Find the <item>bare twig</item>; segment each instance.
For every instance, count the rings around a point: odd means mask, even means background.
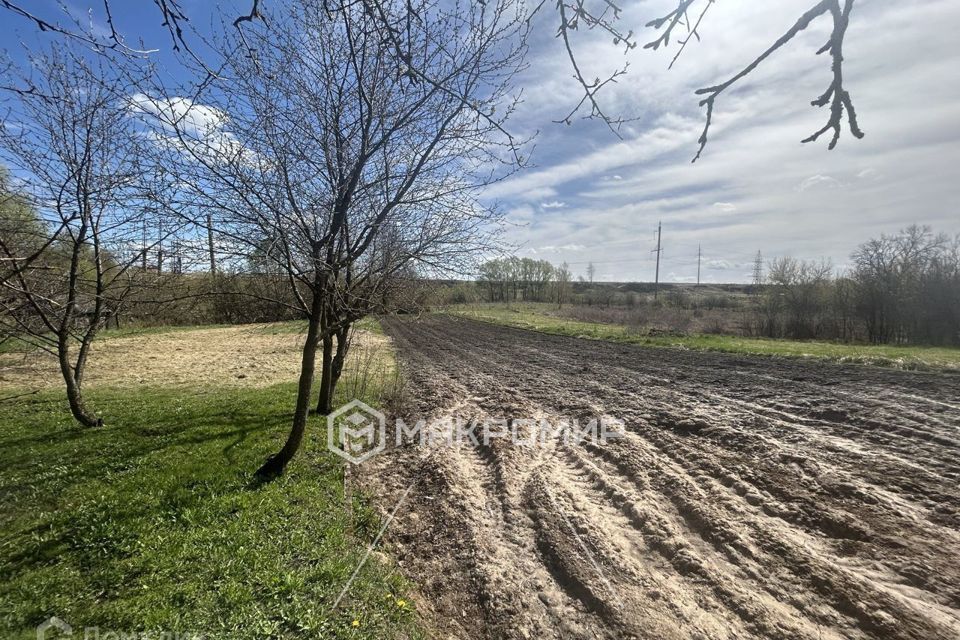
[[[826,126],[802,141],[807,142],[814,141],[827,131],[833,129],[834,135],[828,148],[833,150],[839,139],[844,108],[852,134],[859,139],[863,137],[850,96],[843,86],[842,65],[842,46],[854,0],[846,0],[842,10],[838,0],[821,0],[805,13],[765,51],[740,71],[723,83],[697,90],[695,94],[707,96],[700,101],[700,106],[706,107],[706,123],[698,141],[699,148],[692,162],[700,158],[708,140],[716,99],[726,90],[748,75],[774,53],[807,28],[816,18],[828,13],[833,17],[833,29],[829,41],[817,53],[831,52],[834,78],[826,92],[811,104],[824,107],[832,99],[831,116]]]

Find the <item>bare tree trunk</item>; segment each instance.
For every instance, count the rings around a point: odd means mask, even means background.
[[[290,433],[282,449],[268,458],[255,474],[258,478],[269,479],[282,474],[286,466],[297,452],[301,444],[308,419],[317,349],[320,340],[321,326],[321,315],[318,310],[319,305],[315,303],[308,325],[308,329],[303,348],[302,355],[301,369],[298,386],[296,408]]]
[[[332,410],[332,398],[334,382],[332,373],[333,349],[333,336],[327,335],[322,340],[321,378],[316,413],[320,415],[328,415]]]
[[[351,325],[347,324],[340,330],[336,334],[337,347],[332,362],[332,376],[331,397],[341,376],[349,347],[349,341]]]
[[[321,415],[328,415],[333,409],[332,404],[333,396],[342,373],[345,360],[349,347],[349,337],[351,325],[347,324],[333,335],[323,340],[323,352],[321,383],[316,412]],[[336,350],[332,349],[334,337],[336,341]]]
[[[65,382],[70,409],[74,418],[83,425],[87,427],[98,427],[103,425],[103,420],[97,416],[86,407],[82,397],[80,381],[71,365],[69,355],[69,336],[59,336],[58,341],[58,357],[61,373]]]
[[[70,326],[74,322],[77,303],[81,253],[84,247],[89,229],[88,217],[84,216],[72,248],[66,302],[57,333],[57,347],[60,370],[65,382],[70,410],[75,419],[83,425],[89,427],[102,426],[102,421],[86,408],[82,398],[81,385],[89,342],[86,337],[82,343],[75,366],[70,362]],[[84,196],[83,204],[85,212],[89,212],[88,199]],[[98,299],[97,313],[102,308]],[[94,326],[91,331],[95,332]]]

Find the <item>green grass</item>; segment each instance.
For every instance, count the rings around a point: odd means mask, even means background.
[[[0,637],[35,638],[35,626],[53,614],[72,624],[76,638],[88,627],[99,627],[100,632],[173,632],[202,634],[211,638],[371,638],[420,636],[407,593],[409,587],[389,564],[370,558],[336,611],[331,608],[381,523],[369,496],[355,491],[350,510],[345,504],[341,460],[326,451],[325,422],[314,416],[301,453],[281,479],[262,485],[251,484],[251,472],[281,444],[290,421],[295,389],[290,383],[257,390],[197,388],[187,392],[155,387],[124,391],[107,389],[88,392],[89,400],[108,420],[104,429],[83,429],[72,423],[61,392],[47,391],[0,405]]]
[[[851,362],[920,370],[960,370],[960,349],[950,348],[911,346],[857,345],[812,341],[779,340],[707,334],[675,335],[645,335],[625,326],[572,320],[552,313],[554,306],[528,304],[500,305],[460,305],[447,308],[446,313],[498,324],[554,334],[651,346],[769,356],[815,358],[837,362]]]

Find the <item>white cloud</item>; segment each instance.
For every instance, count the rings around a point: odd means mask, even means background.
[[[583,251],[587,248],[583,245],[577,244],[566,244],[568,245],[556,246],[552,246],[550,245],[537,248],[531,248],[531,252],[536,253],[548,253],[571,252]]]
[[[712,259],[704,262],[703,265],[709,269],[716,270],[731,270],[739,267],[740,266],[727,260],[719,259]]]
[[[814,189],[830,189],[842,186],[840,182],[834,178],[818,174],[805,179],[797,186],[797,190],[802,192]]]
[[[545,189],[550,189],[552,195],[557,195],[555,189],[573,181],[610,169],[629,166],[654,159],[685,144],[686,138],[682,135],[678,135],[672,124],[664,123],[634,139],[620,141],[562,164],[539,170],[529,170],[511,179],[492,185],[485,193],[486,197],[495,198],[513,197],[531,201]],[[696,124],[687,120],[684,124],[686,135],[694,135]]]
[[[858,2],[845,45],[845,79],[867,137],[857,141],[845,130],[837,149],[828,152],[825,140],[802,146],[799,141],[825,124],[830,110],[812,108],[809,101],[822,93],[830,79],[829,60],[813,54],[825,38],[828,21],[818,21],[795,41],[767,60],[742,86],[734,87],[717,101],[710,141],[700,162],[690,164],[704,120],[693,90],[724,80],[763,50],[809,6],[809,0],[785,0],[775,3],[725,3],[705,19],[701,43],[692,43],[670,73],[664,69],[672,52],[632,51],[630,73],[604,89],[609,111],[640,116],[618,139],[593,120],[553,128],[545,121],[564,115],[556,96],[578,97],[552,38],[536,42],[519,116],[522,129],[542,129],[533,160],[538,166],[496,186],[491,194],[515,206],[554,201],[567,203],[565,209],[535,210],[528,225],[509,234],[519,245],[556,248],[591,241],[570,260],[608,262],[609,279],[652,279],[656,223],[663,221],[663,272],[683,279],[696,274],[698,245],[717,263],[703,262],[703,279],[746,281],[757,249],[768,259],[783,254],[844,264],[858,243],[913,223],[928,224],[948,233],[960,233],[960,221],[950,204],[960,199],[960,184],[949,170],[960,139],[960,85],[943,81],[953,76],[960,57],[947,33],[930,33],[929,24],[960,23],[960,4],[950,0],[920,0],[909,3]],[[588,36],[579,44],[588,76],[599,75],[619,59],[607,40]],[[640,24],[675,7],[675,0],[651,0],[624,4],[624,23]],[[892,47],[875,33],[897,33],[898,47]]]
[[[231,159],[254,163],[257,157],[252,150],[244,147],[228,129],[230,119],[228,114],[214,107],[196,103],[188,98],[180,97],[159,98],[136,93],[128,98],[131,111],[146,116],[146,124],[155,128],[148,134],[157,145],[165,145],[173,149],[189,149],[195,154],[217,161]]]
[[[142,93],[135,93],[129,97],[130,107],[136,112],[151,115],[157,118],[162,125],[169,128],[175,126],[194,136],[201,137],[213,134],[221,130],[227,123],[229,119],[228,114],[213,107],[195,103],[191,100],[183,97],[161,98],[154,98]]]
[[[566,207],[566,203],[558,201],[553,201],[551,202],[545,202],[540,205],[542,209],[555,209],[562,208]]]

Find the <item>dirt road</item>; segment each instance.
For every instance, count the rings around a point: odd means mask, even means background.
[[[394,340],[413,395],[411,415],[522,418],[609,415],[624,421],[626,434],[609,442],[523,447],[496,438],[489,446],[432,449],[404,445],[370,462],[386,504],[417,480],[388,537],[404,571],[424,585],[419,602],[435,623],[437,637],[492,638],[960,638],[960,376],[641,348],[538,334],[439,315],[415,320],[390,319],[383,324]]]

